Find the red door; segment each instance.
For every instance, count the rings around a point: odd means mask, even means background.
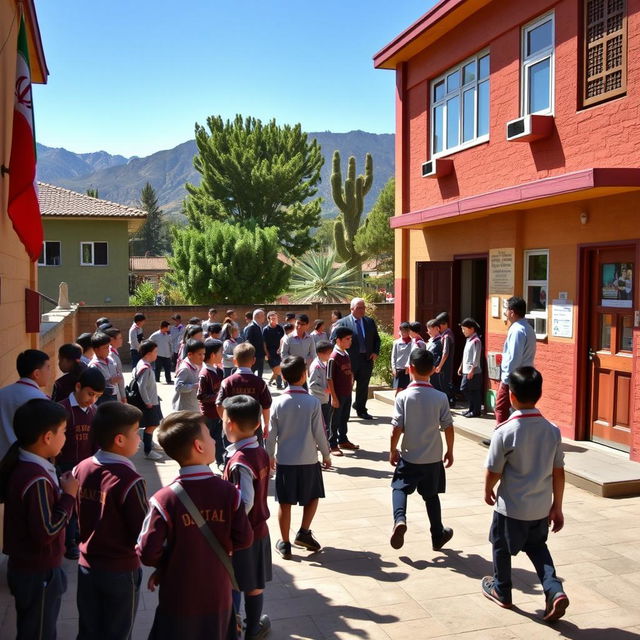
[[[433,262],[422,262],[416,263],[417,274],[416,311],[416,320],[422,323],[426,335],[426,322],[445,310],[451,315],[452,311],[453,276],[454,263],[450,261],[444,262]]]

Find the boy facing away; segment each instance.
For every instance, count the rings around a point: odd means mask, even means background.
[[[199,408],[197,396],[199,377],[199,373],[203,363],[205,355],[205,344],[200,340],[188,339],[186,345],[186,358],[180,362],[175,374],[174,393],[172,401],[172,407],[174,411],[180,411],[185,410],[198,412]]]
[[[58,367],[63,375],[55,380],[52,391],[51,398],[54,402],[59,402],[67,398],[73,391],[81,373],[86,369],[86,365],[81,361],[82,353],[82,349],[79,345],[72,343],[68,343],[60,346],[58,353]]]
[[[266,447],[271,463],[271,467],[276,470],[276,498],[280,505],[278,516],[281,538],[276,544],[276,551],[285,559],[291,559],[290,529],[291,525],[291,506],[297,504],[304,506],[301,526],[294,540],[294,544],[312,551],[319,551],[321,546],[313,535],[310,526],[317,510],[319,499],[325,496],[321,467],[318,461],[318,449],[321,453],[324,468],[330,468],[330,452],[324,428],[320,401],[308,393],[303,387],[306,380],[306,363],[301,356],[289,356],[282,360],[282,374],[289,387],[274,403]]]
[[[130,638],[137,609],[142,572],[135,548],[136,541],[147,511],[146,489],[144,479],[139,475],[130,459],[137,452],[140,441],[138,429],[141,413],[136,407],[121,403],[106,403],[99,407],[91,429],[92,438],[99,448],[94,455],[81,461],[72,472],[79,483],[77,509],[81,538],[77,590],[77,601],[79,616],[78,640],[92,640],[96,638],[126,640]]]
[[[552,522],[552,532],[560,531],[564,524],[562,505],[564,489],[564,459],[560,430],[541,415],[536,405],[542,394],[542,375],[532,367],[520,367],[509,375],[510,401],[515,410],[509,419],[493,432],[486,464],[485,489],[485,503],[495,507],[489,538],[493,546],[494,575],[482,578],[482,593],[504,609],[512,607],[511,557],[523,550],[532,562],[543,587],[545,598],[544,620],[551,622],[563,616],[569,604],[569,600],[556,576],[554,564],[547,546],[548,529]],[[498,491],[493,490],[499,481]]]
[[[236,638],[236,624],[232,602],[232,581],[229,573],[177,493],[185,492],[226,554],[249,547],[253,540],[253,532],[238,490],[231,484],[215,476],[209,466],[215,459],[215,444],[200,413],[178,411],[165,418],[159,428],[158,439],[166,453],[180,464],[179,476],[172,485],[162,488],[151,497],[149,510],[138,541],[138,551],[143,564],[157,568],[147,583],[151,591],[160,584],[159,601],[149,639],[154,640],[230,640]]]
[[[267,504],[270,470],[269,456],[259,444],[255,433],[260,423],[260,406],[255,399],[245,395],[238,395],[224,400],[224,430],[227,440],[231,443],[227,448],[227,462],[223,478],[233,483],[240,492],[242,501],[253,530],[253,544],[248,548],[236,551],[233,555],[233,564],[240,591],[234,593],[237,612],[239,607],[240,593],[244,593],[245,601],[246,627],[245,640],[256,640],[267,636],[271,626],[268,616],[262,614],[265,585],[272,579],[271,547],[267,521],[270,515]]]
[[[453,537],[453,530],[442,525],[439,493],[444,493],[446,485],[445,470],[453,464],[454,429],[447,396],[433,387],[428,381],[434,368],[432,354],[424,349],[417,349],[410,354],[409,367],[413,380],[405,390],[396,396],[391,435],[389,461],[395,468],[392,484],[392,497],[394,525],[390,543],[396,549],[403,547],[407,524],[406,513],[407,497],[417,489],[425,504],[430,525],[432,549],[438,551]],[[447,448],[444,458],[440,429],[444,430]],[[396,448],[402,436],[401,451]]]

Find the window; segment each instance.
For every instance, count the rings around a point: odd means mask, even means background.
[[[435,157],[463,149],[487,141],[489,137],[489,53],[483,52],[451,69],[431,83],[431,156]]]
[[[108,265],[108,242],[81,242],[81,266],[104,266]]]
[[[527,305],[527,318],[534,328],[537,338],[542,339],[546,337],[547,332],[548,272],[549,254],[548,250],[533,250],[524,252],[524,295]]]
[[[589,106],[626,93],[626,71],[627,33],[626,0],[584,0],[583,13],[584,17],[583,24],[583,106]]]
[[[41,253],[38,262],[38,266],[60,266],[61,262],[61,243],[58,241],[45,241],[43,244]]]
[[[521,84],[523,93],[522,98],[522,115],[539,114],[549,114],[553,113],[554,97],[554,14],[548,14],[523,28],[522,37],[522,59]]]

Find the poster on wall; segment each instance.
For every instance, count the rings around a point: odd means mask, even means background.
[[[552,303],[552,337],[573,338],[573,304],[571,300],[561,299],[555,299]]]
[[[515,256],[515,248],[501,248],[499,249],[491,249],[489,256],[489,295],[494,294],[509,295],[513,294],[514,288]]]
[[[601,306],[623,308],[631,308],[633,304],[633,263],[603,263],[601,267]]]

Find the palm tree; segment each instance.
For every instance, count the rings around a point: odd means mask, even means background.
[[[292,302],[301,304],[314,302],[331,303],[337,303],[349,300],[355,292],[361,287],[360,276],[360,266],[349,268],[344,263],[334,267],[336,259],[335,254],[322,254],[315,251],[309,251],[293,263],[290,291],[292,298]]]

